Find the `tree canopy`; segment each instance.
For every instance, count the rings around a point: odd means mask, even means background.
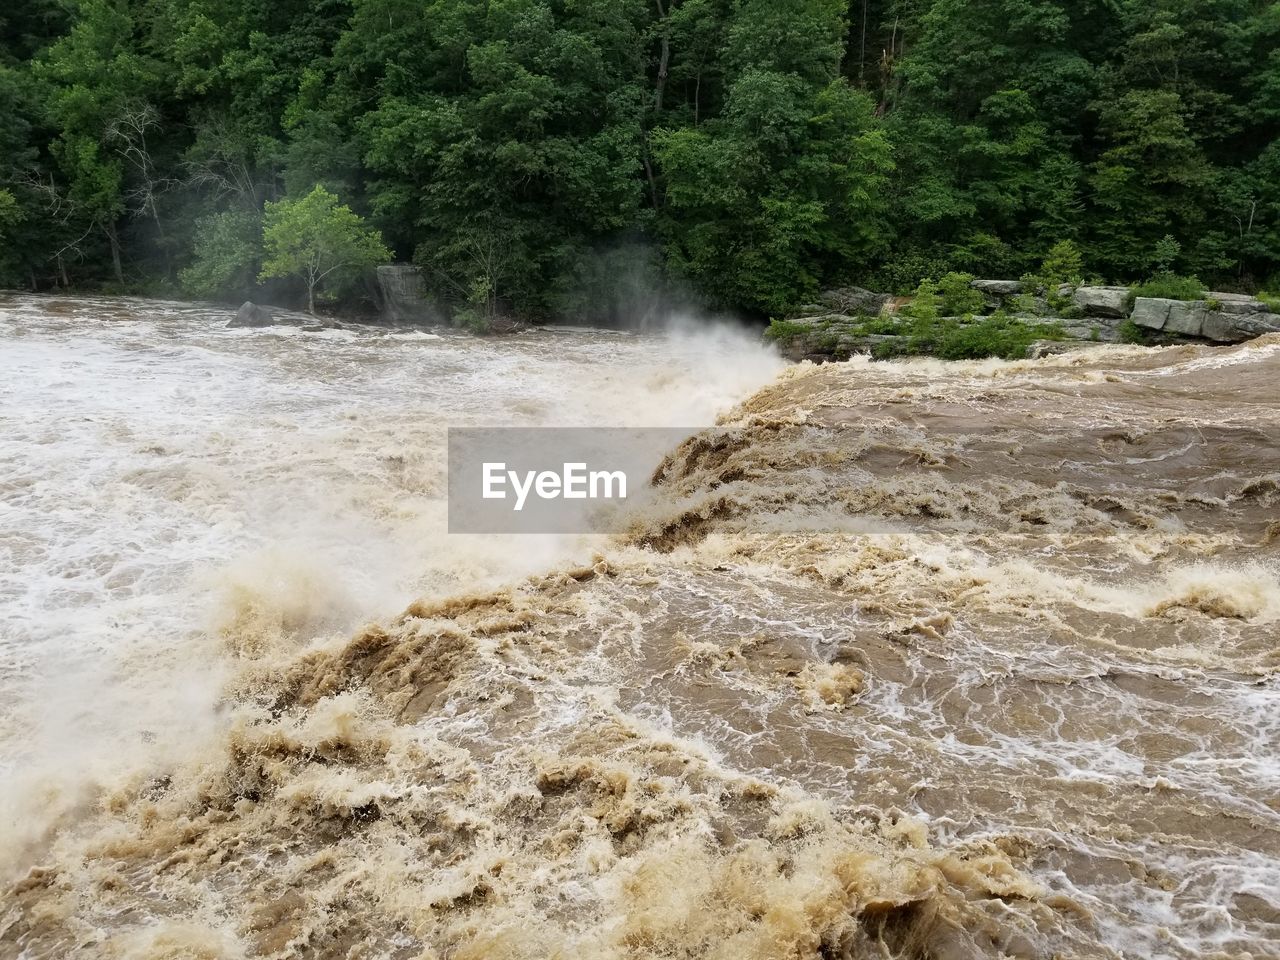
[[[0,15],[0,284],[153,289],[232,299],[249,294],[261,277],[293,276],[296,294],[359,296],[346,265],[317,280],[281,232],[366,220],[388,247],[363,246],[359,264],[380,256],[419,263],[443,298],[464,309],[542,317],[619,315],[639,288],[678,290],[714,308],[768,316],[804,303],[823,287],[850,282],[899,292],[951,271],[1017,278],[1064,240],[1076,244],[1087,276],[1125,282],[1151,275],[1166,236],[1179,245],[1174,269],[1231,289],[1280,288],[1280,2],[1254,0],[432,0],[17,0]]]

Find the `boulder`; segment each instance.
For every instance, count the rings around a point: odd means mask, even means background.
[[[1280,315],[1260,310],[1241,313],[1226,308],[1227,302],[1222,302],[1224,309],[1210,309],[1206,301],[1182,301],[1140,298],[1136,302],[1131,319],[1137,325],[1171,334],[1206,338],[1217,342],[1232,343],[1242,342],[1269,333],[1280,332]],[[1245,301],[1232,301],[1233,306]]]
[[[271,309],[256,304],[251,301],[247,301],[238,308],[235,317],[226,325],[231,328],[238,328],[242,327],[251,328],[271,326],[277,322]]]
[[[1124,287],[1095,287],[1083,286],[1076,289],[1071,296],[1074,304],[1088,317],[1116,318],[1125,318],[1129,315],[1128,303],[1129,289]]]
[[[1080,352],[1104,346],[1101,342],[1070,340],[1066,341],[1056,340],[1037,340],[1028,345],[1027,352],[1027,359],[1038,359],[1046,357]]]
[[[1180,301],[1152,298],[1137,298],[1134,305],[1130,318],[1133,323],[1139,326],[1155,330],[1163,330],[1168,320],[1171,307]]]
[[[1187,301],[1153,298],[1137,298],[1130,318],[1136,325],[1173,334],[1192,337],[1200,336],[1208,311],[1206,304],[1202,301]]]
[[[1080,341],[1091,342],[1118,343],[1122,340],[1120,332],[1121,320],[1117,318],[1107,318],[1096,317],[1080,319],[1063,319],[1058,321],[1066,335]]]
[[[971,282],[971,287],[981,292],[987,297],[999,299],[1018,295],[1023,292],[1024,286],[1021,281],[1013,280],[985,280],[979,279]]]
[[[848,315],[857,315],[878,316],[893,298],[888,294],[877,293],[858,287],[844,287],[822,292],[819,299],[827,311]]]
[[[485,332],[490,335],[503,336],[524,332],[530,329],[529,323],[513,318],[500,316],[491,319]]]

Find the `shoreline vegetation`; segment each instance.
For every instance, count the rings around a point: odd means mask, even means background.
[[[263,302],[356,315],[378,308],[375,266],[413,263],[441,321],[482,331],[503,320],[636,324],[676,309],[789,322],[824,292],[857,286],[902,297],[949,276],[1020,277],[1058,259],[1096,285],[1141,285],[1136,298],[1184,298],[1189,288],[1253,295],[1280,291],[1280,23],[1272,4],[1250,0],[1027,2],[772,0],[494,0],[282,0],[30,0],[0,18],[0,286]],[[905,343],[1010,352],[1025,338],[1024,319],[940,327],[916,316]]]
[[[964,273],[948,273],[939,281],[924,279],[910,297],[893,297],[854,287],[823,292],[819,303],[808,305],[788,318],[772,320],[764,334],[791,360],[844,360],[855,354],[868,354],[877,360],[901,356],[932,356],[948,360],[998,358],[1011,360],[1037,357],[1103,343],[1160,344],[1199,340],[1231,345],[1280,330],[1280,299],[1264,293],[1256,295],[1208,291],[1196,277],[1179,276],[1166,264],[1144,282],[1127,287],[1105,285],[1099,280],[1083,280],[1080,253],[1070,241],[1057,244],[1038,270],[1015,281],[983,280]],[[1167,237],[1164,246],[1175,257],[1179,244]]]

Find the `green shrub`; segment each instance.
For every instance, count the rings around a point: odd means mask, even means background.
[[[855,332],[861,335],[885,335],[896,334],[901,326],[901,321],[897,317],[890,315],[881,315],[865,319],[858,326]]]
[[[937,286],[941,297],[941,312],[949,316],[959,316],[979,314],[983,312],[985,301],[983,296],[979,291],[972,288],[973,276],[967,273],[951,272],[942,277]]]
[[[1031,343],[1040,339],[1062,339],[1064,334],[1058,325],[1030,325],[1000,312],[973,323],[959,326],[945,332],[937,346],[936,355],[943,359],[980,359],[990,357],[999,357],[1005,359],[1024,359]]]
[[[1280,313],[1280,294],[1272,293],[1267,291],[1263,291],[1258,293],[1256,298],[1272,313]]]
[[[1130,319],[1127,319],[1119,326],[1118,331],[1120,342],[1128,344],[1144,344],[1148,338],[1145,330]]]
[[[1204,285],[1194,276],[1184,276],[1166,272],[1157,274],[1145,282],[1131,288],[1131,299],[1142,298],[1153,298],[1189,301],[1202,299],[1205,291]]]
[[[1178,258],[1181,253],[1181,244],[1171,235],[1166,234],[1155,246],[1154,271],[1156,275],[1172,275]]]
[[[941,302],[938,293],[938,286],[931,278],[920,281],[912,296],[912,302],[902,310],[903,314],[916,320],[931,323],[936,321],[940,315]]]
[[[864,278],[862,285],[872,290],[890,293],[896,296],[909,296],[921,282],[927,278],[941,276],[950,271],[951,265],[947,259],[919,251],[903,251],[883,264],[875,271]]]
[[[787,341],[797,336],[810,332],[810,326],[803,324],[781,319],[772,319],[764,334],[767,339],[777,342]]]
[[[1079,285],[1082,281],[1084,270],[1082,254],[1072,240],[1063,240],[1052,247],[1041,264],[1038,274],[1051,293],[1059,286],[1063,284]]]
[[[1059,291],[1063,285],[1075,287],[1081,284],[1084,270],[1082,256],[1073,241],[1065,240],[1053,245],[1036,272],[1026,274],[1020,279],[1029,293],[1042,290],[1050,308],[1056,313],[1061,313],[1071,307],[1071,298],[1060,296]]]
[[[880,359],[909,355],[930,355],[949,360],[990,358],[1017,359],[1024,358],[1031,343],[1040,339],[1064,339],[1064,334],[1058,325],[1028,324],[1000,311],[990,316],[977,318],[967,322],[953,318],[913,319],[904,336],[877,345],[873,355]]]
[[[1010,304],[1015,313],[1033,315],[1039,314],[1037,299],[1033,294],[1023,293],[1010,299]],[[1024,284],[1027,278],[1024,278]]]

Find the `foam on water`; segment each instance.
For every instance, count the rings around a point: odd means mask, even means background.
[[[0,306],[0,654],[0,783],[0,814],[23,838],[42,834],[45,806],[72,807],[90,785],[129,769],[132,756],[178,755],[218,729],[216,702],[228,674],[221,639],[249,636],[255,646],[337,636],[402,608],[415,597],[480,587],[544,568],[584,547],[570,538],[444,538],[444,439],[447,426],[472,424],[702,426],[781,367],[777,358],[729,329],[675,330],[656,336],[536,333],[505,340],[377,330],[226,329],[227,311],[183,304],[123,299],[58,299],[10,296]],[[743,364],[715,362],[731,349]]]
[[[1113,347],[1033,362],[839,364],[789,367],[725,330],[659,339],[578,331],[528,334],[509,340],[223,331],[210,310],[154,302],[15,300],[0,315],[6,364],[3,505],[15,573],[4,579],[5,681],[20,707],[4,718],[22,818],[4,823],[12,882],[0,897],[0,956],[57,957],[87,949],[105,957],[665,958],[1280,957],[1280,718],[1279,424],[1275,338],[1230,349]],[[441,449],[446,423],[707,425],[735,399],[718,432],[698,432],[667,457],[627,536],[607,540],[443,538]]]

